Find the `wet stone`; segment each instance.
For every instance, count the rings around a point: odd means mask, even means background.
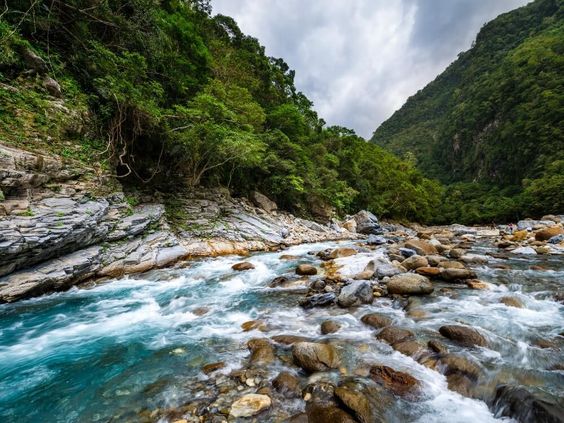
[[[466,326],[454,325],[445,325],[440,328],[439,331],[445,337],[466,346],[487,346],[487,340],[476,330],[472,328]]]
[[[398,371],[390,367],[382,365],[374,366],[370,369],[370,377],[376,382],[397,395],[403,396],[414,394],[418,389],[420,385],[418,380],[409,374],[404,372]]]
[[[321,333],[324,334],[328,334],[337,332],[341,327],[342,326],[338,323],[334,321],[330,320],[327,320],[321,323]]]
[[[316,307],[324,307],[332,305],[336,302],[338,296],[331,292],[321,294],[317,294],[303,298],[299,302],[300,306],[306,309]]]
[[[392,344],[413,339],[415,335],[410,330],[396,327],[385,327],[376,335],[377,339],[387,342],[388,344]]]
[[[392,319],[385,315],[378,313],[370,313],[362,316],[361,321],[364,323],[377,329],[392,325]]]

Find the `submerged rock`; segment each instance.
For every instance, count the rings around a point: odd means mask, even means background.
[[[427,295],[433,292],[434,289],[432,284],[427,277],[416,274],[402,274],[393,276],[387,284],[387,289],[389,294],[410,295]]]
[[[522,301],[516,297],[510,296],[505,296],[501,298],[500,297],[500,302],[509,307],[522,308],[524,308],[524,305]]]
[[[321,333],[324,334],[328,334],[337,332],[341,327],[341,325],[336,322],[332,320],[327,320],[321,323]]]
[[[286,397],[300,397],[301,393],[299,379],[295,376],[288,372],[284,371],[279,373],[277,377],[272,381],[272,385],[275,390]]]
[[[230,415],[236,418],[245,417],[249,417],[254,416],[267,409],[271,406],[272,402],[270,398],[266,395],[254,394],[247,394],[242,397],[233,403],[230,411]]]
[[[419,381],[415,378],[407,373],[399,371],[387,366],[380,365],[371,367],[370,372],[370,377],[376,382],[397,395],[404,396],[408,394],[412,394],[416,392],[420,385]]]
[[[410,330],[397,327],[388,326],[382,329],[377,335],[377,339],[383,340],[389,344],[393,344],[404,341],[410,340],[414,338],[414,333]]]
[[[440,327],[439,332],[447,338],[466,346],[487,346],[487,341],[485,337],[481,335],[478,331],[472,328],[466,326],[454,325],[447,325]]]
[[[532,393],[524,387],[520,386],[506,385],[502,385],[497,388],[495,397],[492,407],[496,417],[507,416],[523,422],[562,423],[564,420],[562,411],[563,403],[560,404],[550,398],[544,398],[537,394]]]
[[[309,342],[300,342],[293,344],[292,355],[296,365],[309,372],[325,371],[331,369],[338,368],[339,364],[339,358],[336,350],[331,344],[325,344]]]
[[[370,313],[362,316],[361,321],[366,324],[375,328],[379,329],[388,326],[392,325],[392,319],[385,315],[378,313]]]

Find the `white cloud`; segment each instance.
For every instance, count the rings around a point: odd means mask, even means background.
[[[436,77],[460,52],[469,48],[480,27],[497,15],[526,3],[527,0],[295,0],[212,0],[214,12],[232,16],[244,32],[258,38],[265,47],[268,55],[283,58],[296,72],[296,86],[314,102],[317,111],[328,123],[352,127],[363,137],[370,137],[373,131],[412,95]]]

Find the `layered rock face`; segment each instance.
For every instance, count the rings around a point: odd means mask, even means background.
[[[269,249],[282,244],[286,245],[335,239],[351,238],[356,235],[346,231],[337,230],[278,211],[275,203],[260,193],[253,193],[254,204],[247,200],[231,198],[228,192],[220,189],[191,192],[176,200],[175,208],[181,210],[182,221],[176,226],[181,229],[173,231],[166,218],[164,204],[155,201],[131,207],[119,188],[110,194],[96,194],[103,181],[92,177],[86,169],[55,157],[37,154],[0,145],[0,302],[9,302],[67,288],[88,279],[106,277],[118,277],[172,264],[182,259],[195,256],[211,256]]]

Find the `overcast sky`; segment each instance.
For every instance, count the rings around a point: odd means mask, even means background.
[[[312,100],[318,113],[331,125],[337,124],[355,129],[358,134],[368,138],[376,128],[404,103],[406,99],[430,82],[456,58],[458,53],[469,48],[481,26],[499,14],[526,4],[530,0],[212,0],[213,12],[233,16],[244,32],[258,38],[269,56],[282,57],[296,73],[296,86]]]

